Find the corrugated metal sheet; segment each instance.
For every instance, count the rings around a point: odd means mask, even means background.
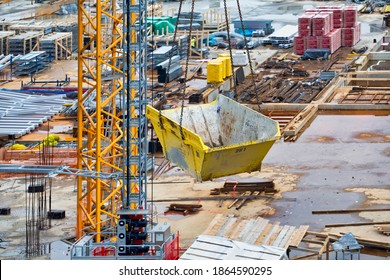
[[[217,236],[200,235],[190,247],[185,252],[180,258],[180,260],[281,260],[288,259],[286,253],[286,249],[273,246],[255,245],[250,244],[238,241],[231,240],[223,237]]]
[[[0,89],[0,137],[11,136],[19,137],[30,132],[49,119],[60,112],[63,108],[63,104],[67,102],[62,96],[51,96],[31,95],[15,91]]]

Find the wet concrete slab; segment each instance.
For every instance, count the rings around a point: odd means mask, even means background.
[[[318,116],[296,143],[291,143],[280,141],[274,145],[263,162],[263,166],[270,166],[283,172],[300,174],[300,178],[297,183],[297,189],[282,195],[287,198],[296,198],[296,202],[284,201],[271,202],[271,206],[277,209],[271,220],[277,220],[283,223],[297,226],[303,224],[309,225],[311,230],[322,230],[326,224],[360,222],[366,221],[356,214],[330,215],[312,215],[311,210],[340,209],[348,209],[366,206],[367,200],[366,196],[361,193],[346,191],[346,189],[356,187],[385,188],[389,186],[390,177],[389,170],[390,162],[388,137],[390,133],[390,116]],[[319,139],[332,139],[327,141],[319,141]],[[366,135],[375,137],[361,137]]]

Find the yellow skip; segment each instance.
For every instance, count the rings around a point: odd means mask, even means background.
[[[208,104],[185,107],[183,115],[182,132],[179,125],[181,108],[162,110],[160,119],[159,111],[148,105],[146,115],[150,120],[161,143],[165,157],[185,170],[199,181],[235,174],[260,170],[262,161],[276,140],[280,139],[280,130],[277,122],[220,94],[216,100]]]

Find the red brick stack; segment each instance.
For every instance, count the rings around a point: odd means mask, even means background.
[[[294,52],[298,55],[303,55],[306,49],[319,48],[323,48],[330,49],[330,52],[333,53],[342,46],[348,47],[352,47],[360,40],[361,30],[361,24],[357,20],[357,10],[352,6],[341,7],[337,6],[320,6],[315,9],[308,9],[303,15],[298,18],[298,34],[295,38],[294,43]]]

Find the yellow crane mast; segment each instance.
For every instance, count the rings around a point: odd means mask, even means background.
[[[117,0],[96,1],[78,0],[78,7],[78,86],[79,90],[78,97],[78,169],[109,173],[122,172],[123,140],[123,123],[118,106],[120,102],[120,94],[123,89],[123,72],[120,66],[122,58],[121,45],[123,40],[122,23],[122,15],[117,8]],[[81,237],[85,231],[100,233],[104,227],[113,226],[121,202],[120,196],[123,180],[103,180],[98,176],[94,178],[77,177],[77,214],[76,237]],[[100,235],[96,236],[96,241],[100,241]]]

